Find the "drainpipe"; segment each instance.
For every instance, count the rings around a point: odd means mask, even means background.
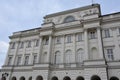
[[[105,61],[106,68],[107,80],[109,80],[108,67],[107,61],[105,57],[104,48],[103,43],[102,30],[100,28],[101,39],[103,51],[103,57]]]

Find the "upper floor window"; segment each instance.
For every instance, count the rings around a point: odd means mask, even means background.
[[[67,43],[71,43],[72,42],[71,37],[71,35],[67,35],[66,37]]]
[[[11,45],[11,49],[15,49],[15,43],[14,41]]]
[[[17,61],[17,65],[20,65],[21,63],[21,56],[18,56]]]
[[[75,20],[76,19],[72,16],[68,16],[64,19],[64,23],[71,22]]]
[[[12,61],[12,56],[9,56],[8,59],[8,65],[11,65]]]
[[[29,56],[25,56],[25,60],[24,64],[27,65],[28,65],[29,61]]]
[[[113,51],[113,49],[111,48],[109,49],[107,49],[107,58],[109,61],[114,60]]]
[[[56,37],[56,43],[59,44],[61,43],[61,37]]]
[[[55,64],[57,64],[61,63],[61,54],[58,50],[55,54]]]
[[[20,44],[20,48],[23,48],[24,46],[24,42],[21,42]]]
[[[33,55],[33,63],[34,65],[37,61],[37,55]]]
[[[27,47],[29,47],[27,48],[31,47],[31,41],[28,41]]]
[[[106,38],[110,37],[110,33],[109,29],[105,29],[104,31],[105,35],[105,39]]]
[[[120,34],[120,27],[119,29],[119,36]]]
[[[44,45],[48,45],[49,41],[49,37],[45,37],[43,38],[44,44]]]
[[[35,40],[35,45],[36,47],[39,46],[39,40]]]
[[[96,39],[96,31],[94,30],[92,31],[90,31],[89,34],[89,38],[92,39]]]
[[[77,34],[77,41],[82,41],[83,39],[82,33],[78,33],[80,34]]]

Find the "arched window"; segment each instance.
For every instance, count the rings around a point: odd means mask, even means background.
[[[95,75],[96,76],[92,76],[91,79],[92,80],[101,80],[99,76]]]
[[[75,20],[76,19],[72,16],[68,16],[64,19],[64,23],[71,22]]]
[[[84,53],[83,49],[79,49],[77,52],[77,57],[76,55],[77,59],[78,64],[79,63],[83,62],[84,58]]]
[[[63,80],[71,80],[71,78],[67,76],[66,77],[65,76]]]
[[[110,80],[120,80],[116,77],[111,77]]]
[[[12,77],[12,80],[17,80],[16,77]]]
[[[25,80],[25,77],[21,77],[20,80]]]
[[[85,79],[81,76],[79,76],[79,78],[78,76],[76,80],[83,80]]]
[[[41,76],[39,76],[35,79],[38,80],[43,80],[43,77]]]
[[[92,48],[90,54],[91,52],[90,57],[91,60],[99,59],[99,55],[97,50],[98,49],[94,47]]]
[[[61,63],[61,54],[58,50],[55,54],[55,64],[57,64]]]
[[[65,54],[65,63],[68,64],[72,62],[71,60],[72,58],[71,59],[72,55],[72,54],[71,50],[67,50]]]
[[[53,76],[51,80],[57,80],[59,79],[55,76],[54,78]]]

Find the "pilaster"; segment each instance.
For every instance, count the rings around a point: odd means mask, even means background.
[[[85,60],[88,60],[89,59],[88,46],[88,33],[86,28],[84,31],[84,36],[85,42],[84,40],[85,44],[85,49],[84,47],[85,51]]]

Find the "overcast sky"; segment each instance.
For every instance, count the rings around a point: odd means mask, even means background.
[[[49,14],[66,10],[75,8],[84,6],[91,5],[92,0],[0,0],[0,66],[2,66],[5,60],[6,55],[8,47],[9,40],[8,36],[12,35],[13,32],[29,29],[34,28],[40,27],[42,23],[43,19],[44,16],[48,14]],[[94,3],[99,3],[101,5],[102,15],[118,12],[120,12],[120,0],[94,0]]]

